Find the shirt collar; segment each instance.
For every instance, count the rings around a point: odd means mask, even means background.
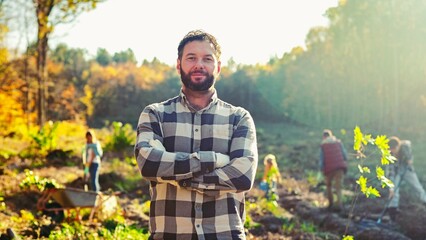
[[[192,107],[190,102],[188,100],[185,94],[184,93],[182,87],[180,91],[181,103],[183,104],[187,106],[188,106],[188,108],[194,111],[197,111],[194,107]],[[199,111],[205,110],[210,108],[213,104],[217,102],[218,98],[216,89],[214,89],[214,92],[210,100],[210,102],[205,108],[198,110]]]

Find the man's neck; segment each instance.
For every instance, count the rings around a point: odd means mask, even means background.
[[[205,91],[194,91],[187,88],[183,88],[183,92],[191,105],[193,107],[197,110],[200,110],[208,106],[214,93],[215,93],[215,89],[211,88]]]

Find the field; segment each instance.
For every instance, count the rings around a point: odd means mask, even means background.
[[[355,182],[359,174],[358,167],[359,159],[354,158],[352,128],[344,131],[335,130],[335,134],[343,140],[350,156],[349,162],[350,168],[345,180],[345,211],[338,214],[325,211],[326,201],[323,195],[324,185],[317,166],[322,129],[314,129],[287,123],[257,123],[259,155],[259,164],[255,186],[247,195],[247,218],[246,227],[248,239],[341,239],[343,235],[353,235],[359,239],[389,239],[389,235],[396,239],[423,239],[426,233],[423,227],[426,222],[426,209],[415,197],[410,195],[407,186],[402,189],[401,207],[403,211],[396,223],[389,225],[389,218],[385,215],[380,234],[360,228],[360,224],[377,219],[386,201],[385,197],[373,199],[368,199],[360,195]],[[11,228],[16,234],[25,238],[44,239],[146,239],[149,210],[148,182],[141,178],[134,159],[131,144],[125,144],[133,140],[134,133],[130,126],[114,124],[109,128],[96,130],[100,140],[105,144],[106,154],[103,160],[100,181],[105,194],[116,193],[119,204],[115,212],[107,216],[99,213],[95,214],[93,221],[89,221],[90,209],[81,209],[81,220],[78,219],[74,210],[65,213],[67,217],[64,222],[56,223],[37,210],[37,201],[41,196],[41,191],[36,185],[44,180],[53,181],[64,186],[82,189],[84,184],[82,167],[79,152],[84,139],[84,130],[75,125],[62,123],[56,132],[58,136],[55,150],[43,157],[30,150],[31,142],[10,137],[2,139],[3,158],[0,167],[0,232],[6,240],[6,229]],[[275,202],[266,201],[257,186],[263,172],[262,158],[269,153],[275,154],[284,180],[279,189],[279,200]],[[425,176],[419,173],[426,171],[425,162],[417,161],[416,166],[420,180],[425,185]],[[420,158],[424,153],[416,139],[412,139],[415,148],[414,154]],[[31,170],[34,177],[30,182],[26,169]],[[27,181],[27,187],[19,187],[23,181]],[[379,188],[382,195],[386,196],[387,191]],[[9,156],[5,158],[4,149],[8,149]],[[375,159],[376,154],[372,153],[368,159]],[[19,151],[27,153],[21,155],[12,153]],[[374,166],[374,160],[364,164]],[[62,129],[73,129],[70,133]],[[357,196],[357,200],[353,206],[353,201]]]

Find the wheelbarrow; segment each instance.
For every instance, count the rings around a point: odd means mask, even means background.
[[[43,191],[42,195],[37,202],[37,209],[41,211],[46,215],[51,217],[52,220],[59,223],[63,221],[65,216],[64,211],[76,210],[76,220],[80,220],[80,210],[84,208],[92,208],[89,219],[90,223],[91,222],[95,213],[101,210],[107,213],[111,213],[117,209],[118,203],[116,196],[114,194],[106,195],[100,192],[89,191],[73,188],[51,188]]]

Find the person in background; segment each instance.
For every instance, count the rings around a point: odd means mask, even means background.
[[[182,87],[179,95],[163,102],[149,105],[142,112],[138,121],[135,154],[141,175],[150,181],[150,194],[151,198],[149,227],[151,239],[245,239],[245,193],[253,187],[258,160],[255,124],[249,112],[241,107],[234,106],[219,99],[214,86],[221,69],[220,57],[221,53],[220,47],[214,36],[201,30],[196,30],[188,33],[179,43],[177,63],[176,67],[181,79]]]
[[[89,175],[90,179],[90,189],[93,191],[98,192],[101,190],[99,182],[99,175],[101,164],[101,160],[103,153],[100,142],[96,138],[95,134],[93,130],[88,130],[85,135],[86,139],[86,143],[83,149],[83,153],[82,158],[83,158],[84,170],[85,176]]]
[[[342,198],[342,186],[344,175],[347,170],[347,154],[345,149],[341,141],[334,136],[331,130],[325,129],[323,132],[322,140],[320,150],[320,159],[319,163],[320,169],[323,173],[325,177],[326,183],[326,193],[328,201],[328,210],[334,210],[339,211],[343,209]],[[333,190],[335,190],[336,195],[338,200],[334,204]]]
[[[395,221],[398,213],[399,201],[400,198],[399,189],[402,181],[404,181],[411,185],[414,191],[410,192],[412,193],[420,198],[421,202],[426,206],[426,194],[424,189],[420,182],[414,169],[413,162],[414,158],[413,157],[411,143],[409,140],[400,140],[397,136],[393,136],[389,138],[389,146],[391,154],[398,160],[394,164],[387,165],[387,177],[394,183],[394,187],[389,189],[389,197],[390,201],[387,210],[391,220]]]
[[[269,154],[265,156],[264,161],[264,173],[261,184],[261,189],[265,191],[265,195],[268,200],[278,200],[278,196],[276,192],[278,183],[281,183],[281,175],[277,164],[275,155],[271,154]]]

